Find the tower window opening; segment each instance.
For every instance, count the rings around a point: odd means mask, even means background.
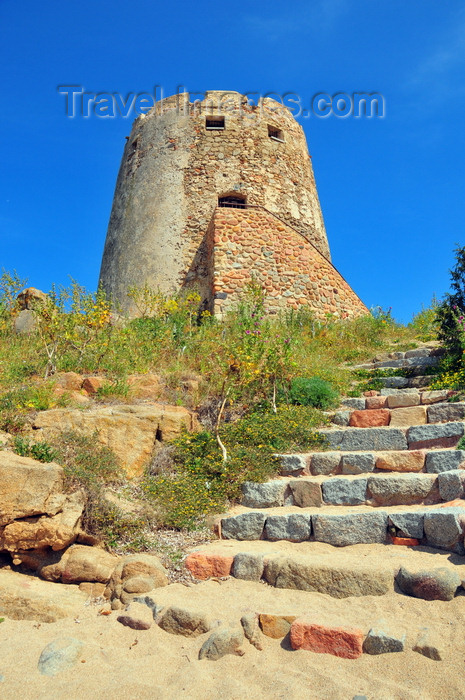
[[[207,116],[206,119],[206,130],[225,130],[225,116],[215,116],[211,117]]]
[[[283,131],[273,126],[269,125],[268,126],[268,136],[272,139],[277,141],[284,142],[284,136]]]
[[[246,201],[245,197],[235,196],[226,196],[218,198],[218,207],[238,208],[242,208],[242,209],[246,207]]]

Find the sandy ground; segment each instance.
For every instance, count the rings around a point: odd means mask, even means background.
[[[350,700],[357,695],[364,695],[370,700],[443,700],[465,700],[465,593],[448,602],[418,600],[393,592],[385,596],[339,599],[316,593],[275,589],[263,583],[248,582],[231,579],[221,581],[212,580],[189,586],[177,583],[152,593],[159,606],[172,604],[205,611],[225,625],[238,626],[241,616],[248,612],[260,612],[305,615],[320,623],[359,627],[366,633],[380,618],[407,630],[407,651],[349,660],[302,650],[291,651],[288,640],[275,640],[264,637],[263,650],[259,651],[244,641],[245,656],[227,656],[217,661],[198,660],[198,652],[207,635],[192,639],[168,634],[155,625],[148,631],[134,631],[117,622],[117,612],[107,616],[99,615],[100,604],[87,604],[77,620],[69,619],[50,624],[6,619],[0,626],[0,673],[5,677],[0,686],[0,697],[14,700],[136,699],[240,700],[265,698],[288,700],[296,698]],[[52,677],[43,676],[38,672],[37,663],[44,646],[56,639],[71,635],[85,644],[83,658],[71,669]],[[426,626],[434,629],[441,639],[444,649],[444,661],[433,661],[412,650],[419,629]]]

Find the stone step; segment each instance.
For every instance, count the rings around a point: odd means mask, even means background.
[[[384,426],[399,427],[408,427],[416,425],[443,423],[447,422],[462,421],[465,417],[465,402],[445,402],[428,405],[420,405],[420,397],[418,393],[408,392],[385,396],[375,396],[360,400],[360,408],[347,408],[334,414],[331,419],[333,424],[344,427],[380,427]]]
[[[298,477],[305,475],[323,476],[333,474],[357,474],[377,472],[390,472],[413,473],[424,472],[432,474],[465,468],[465,450],[450,449],[436,449],[376,451],[333,451],[278,455],[281,463],[280,475]]]
[[[206,580],[213,576],[222,577],[229,576],[248,581],[264,581],[279,589],[292,589],[326,594],[334,598],[360,597],[405,592],[418,597],[426,597],[429,593],[419,585],[416,591],[406,590],[406,572],[420,572],[431,581],[441,575],[450,582],[449,592],[441,599],[463,593],[461,586],[465,585],[465,563],[460,556],[425,547],[392,546],[383,544],[360,545],[340,549],[321,542],[303,542],[297,545],[286,541],[268,542],[259,539],[245,543],[233,540],[221,540],[205,545],[188,555],[185,562],[187,567],[197,580]]]
[[[296,506],[300,508],[314,507],[319,508],[326,505],[341,506],[350,506],[367,505],[372,507],[420,504],[434,504],[465,498],[465,470],[453,470],[438,474],[414,473],[374,473],[367,475],[316,476],[292,478],[278,478],[264,483],[246,482],[242,487],[241,505],[250,508],[274,508],[284,506]]]
[[[376,377],[377,382],[381,383],[384,388],[426,388],[431,384],[434,378],[434,375],[419,375],[412,377],[402,377],[393,375],[395,376]]]
[[[427,506],[401,506],[378,508],[366,506],[328,506],[300,509],[289,506],[267,510],[239,508],[220,520],[219,526],[222,538],[242,541],[255,540],[267,540],[271,541],[284,540],[295,543],[310,541],[323,542],[337,547],[359,544],[386,543],[393,533],[397,536],[411,538],[424,545],[449,550],[461,555],[465,555],[462,524],[465,520],[465,504],[459,505]]]

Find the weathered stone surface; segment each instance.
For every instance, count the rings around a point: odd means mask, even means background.
[[[233,564],[234,557],[225,555],[206,552],[193,552],[186,557],[185,564],[187,568],[195,578],[202,580],[206,580],[211,577],[224,577],[230,575]]]
[[[305,508],[308,507],[320,507],[323,502],[321,486],[319,483],[305,479],[297,479],[289,482],[289,487],[291,491],[294,505]]]
[[[70,617],[77,617],[81,612],[87,600],[87,595],[75,586],[67,585],[58,585],[40,579],[36,577],[0,569],[0,615],[17,620],[32,620],[42,622],[54,622],[60,619]]]
[[[376,464],[376,468],[381,470],[403,472],[419,472],[424,468],[425,462],[425,452],[418,450],[417,451],[411,450],[412,451],[407,450],[405,451],[396,451],[380,453],[377,454]]]
[[[93,599],[102,598],[106,587],[104,583],[81,582],[79,585],[79,590],[85,593],[89,598]]]
[[[413,368],[417,370],[423,370],[430,367],[438,365],[438,357],[432,356],[427,357],[409,358],[405,360],[407,367]]]
[[[228,654],[242,656],[244,652],[241,649],[244,639],[244,635],[242,629],[233,629],[225,628],[214,632],[204,643],[201,648],[199,654],[199,659],[217,660]]]
[[[384,620],[379,620],[373,628],[371,628],[363,643],[363,652],[372,655],[376,655],[386,653],[400,652],[404,651],[406,638],[406,632],[403,630],[394,629]]]
[[[117,621],[123,625],[135,630],[146,630],[150,629],[153,623],[153,613],[147,605],[133,601],[129,605],[125,612],[117,617]]]
[[[465,402],[455,403],[448,403],[432,405],[427,407],[428,423],[440,423],[464,420],[465,414]]]
[[[244,552],[235,555],[231,573],[236,578],[246,580],[259,581],[262,577],[264,569],[264,556],[260,554],[248,553]]]
[[[148,592],[147,587],[149,582],[153,583],[151,589],[166,586],[168,582],[167,574],[159,559],[155,556],[146,554],[133,554],[125,557],[120,560],[113,572],[107,587],[105,595],[111,601],[113,609],[118,609],[122,606],[118,603],[125,605],[129,603],[133,600],[135,594]]]
[[[78,373],[70,371],[71,372],[61,372],[54,375],[53,376],[54,381],[56,382],[57,386],[66,391],[71,392],[76,392],[81,390],[84,377]]]
[[[365,428],[339,429],[341,430],[323,428],[318,431],[328,439],[330,449],[335,450],[339,449],[343,451],[373,451],[396,450],[403,450],[407,449],[407,441],[405,432],[399,428],[381,427],[375,428]],[[313,471],[313,458],[312,461],[312,473],[317,473]]]
[[[127,383],[130,388],[131,397],[147,400],[156,401],[163,397],[163,386],[158,375],[151,373],[140,375],[134,374],[128,376]]]
[[[282,540],[288,540],[292,542],[301,542],[309,539],[311,534],[311,519],[309,515],[292,513],[292,514],[268,516],[265,523],[265,539],[273,541]]]
[[[344,398],[341,402],[343,406],[346,406],[351,409],[358,410],[364,410],[366,405],[365,398],[355,398],[350,397]]]
[[[41,549],[49,546],[54,550],[62,550],[75,540],[80,531],[81,518],[85,503],[85,498],[83,492],[76,492],[67,496],[62,494],[63,499],[61,509],[56,515],[24,518],[17,520],[6,525],[0,533],[0,548],[12,552],[25,549]]]
[[[444,658],[445,652],[443,643],[438,634],[428,628],[424,628],[419,634],[418,638],[413,648],[413,650],[433,660],[440,661]]]
[[[421,540],[423,538],[424,530],[424,513],[412,511],[411,512],[389,513],[389,523],[400,531],[398,534],[402,537],[412,538]]]
[[[375,454],[367,452],[358,454],[356,453],[346,455],[342,455],[341,464],[341,472],[344,474],[358,474],[370,472],[374,470],[376,462]]]
[[[190,430],[196,430],[198,425],[194,414],[182,407],[159,404],[148,404],[128,405],[122,404],[109,407],[93,409],[87,411],[72,409],[55,409],[39,412],[34,420],[32,436],[37,440],[48,440],[60,431],[74,431],[80,434],[91,435],[95,433],[100,444],[111,448],[119,459],[128,476],[140,476],[150,460],[154,449],[155,439],[167,441],[179,436],[183,428]]]
[[[413,571],[405,567],[401,567],[396,577],[396,582],[403,592],[411,596],[427,600],[442,600],[447,601],[453,599],[461,582],[460,576],[454,571],[445,567],[440,567],[429,570]]]
[[[317,592],[326,594],[336,598],[344,598],[352,596],[384,595],[393,589],[393,575],[391,571],[382,568],[366,567],[359,565],[333,565],[329,563],[318,563],[313,558],[302,555],[287,556],[280,555],[266,560],[264,575],[266,581],[277,588],[285,588]]]
[[[459,518],[463,517],[464,509],[451,507],[436,510],[425,513],[424,522],[424,531],[428,541],[431,546],[447,549],[452,549],[463,554],[463,536],[461,523]]]
[[[82,655],[84,646],[81,641],[71,637],[64,637],[53,641],[46,646],[41,653],[38,663],[38,670],[43,675],[50,676],[54,676],[63,671],[70,669],[75,665]]]
[[[387,525],[387,515],[383,510],[372,513],[359,513],[339,515],[312,515],[313,532],[316,540],[337,546],[365,543],[384,543],[386,539]]]
[[[411,391],[409,392],[396,394],[387,396],[387,407],[391,409],[399,408],[412,407],[416,406],[420,404],[420,395],[418,391]]]
[[[446,401],[451,394],[450,390],[434,390],[432,391],[425,391],[421,392],[421,403],[427,405],[436,403]]]
[[[393,396],[409,394],[418,394],[418,389],[407,386],[409,380],[404,380],[406,383],[401,387],[392,386],[381,389],[380,394],[387,397],[389,396]],[[399,377],[397,378],[395,377],[391,379],[404,379]]]
[[[265,483],[245,482],[242,487],[242,496],[241,501],[242,505],[252,508],[266,508],[284,505],[284,496],[288,482],[284,480],[273,480]]]
[[[261,538],[265,524],[266,514],[255,512],[245,513],[227,518],[221,519],[221,528],[222,536],[226,539],[249,540],[257,540]]]
[[[458,442],[464,433],[464,423],[460,422],[452,422],[454,423],[436,424],[430,424],[419,426],[410,427],[407,434],[409,449],[418,449],[434,447],[454,447]]]
[[[285,454],[283,455],[276,455],[279,459],[281,464],[280,473],[283,475],[288,475],[295,476],[310,473],[310,455],[306,454]]]
[[[357,505],[362,504],[366,501],[367,482],[367,478],[352,479],[334,477],[334,478],[326,480],[322,485],[323,499],[325,503],[333,505]]]
[[[53,463],[45,464],[29,458],[20,456],[8,451],[1,450],[0,455],[0,525],[4,525],[12,522],[16,519],[45,514],[53,517],[62,507],[66,497],[63,493],[63,470],[61,466]]]
[[[366,397],[366,409],[385,409],[387,400],[386,397],[379,395],[374,396]]]
[[[382,407],[381,409],[365,410],[360,411],[356,410],[351,413],[349,425],[353,427],[365,428],[379,426],[385,426],[389,425],[390,417],[390,411]]]
[[[333,423],[340,426],[348,426],[350,422],[351,412],[349,411],[338,411],[332,416],[331,421]]]
[[[28,335],[35,332],[37,329],[37,323],[36,316],[34,312],[30,310],[24,309],[17,314],[14,319],[14,331],[19,335]]]
[[[354,628],[328,627],[322,625],[314,624],[310,618],[298,618],[291,624],[290,637],[291,645],[293,649],[305,649],[317,653],[325,653],[348,659],[355,659],[361,656],[363,652],[362,648],[364,636],[362,630]]]
[[[407,474],[385,475],[377,475],[368,478],[368,496],[374,501],[376,505],[406,505],[427,502],[432,503],[438,501],[437,479],[433,475],[423,474]]]
[[[19,306],[22,310],[27,309],[32,309],[36,308],[47,301],[48,297],[44,292],[36,288],[32,287],[28,287],[21,291],[17,296],[17,301]]]
[[[292,622],[298,617],[294,615],[282,615],[261,613],[259,616],[259,621],[261,629],[264,635],[276,639],[281,639],[289,633]]]
[[[402,537],[394,535],[390,535],[391,544],[401,546],[409,546],[411,547],[418,546],[420,543],[419,539],[407,537]]]
[[[58,561],[41,567],[38,574],[44,579],[50,581],[60,581],[64,583],[97,582],[104,583],[108,582],[119,560],[119,558],[100,548],[74,544],[64,551]]]
[[[426,407],[422,406],[412,406],[412,407],[392,409],[390,424],[392,426],[404,426],[421,425],[427,423]]]
[[[254,613],[250,613],[245,615],[241,619],[241,625],[243,629],[246,638],[256,649],[261,651],[263,649],[262,642],[262,633],[259,626],[258,615]]]
[[[196,637],[207,632],[211,629],[211,622],[208,616],[204,612],[181,608],[175,606],[171,606],[165,610],[158,624],[165,631],[174,634],[185,636]]]
[[[441,472],[455,470],[465,466],[465,450],[435,450],[427,453],[426,456],[425,467],[427,472],[432,473],[439,473]]]
[[[433,377],[430,375],[419,375],[408,378],[408,386],[412,388],[422,389],[422,388],[431,386],[432,381]]]
[[[393,376],[391,377],[383,377],[379,378],[379,380],[383,386],[387,389],[405,388],[408,387],[408,379],[404,377]],[[383,393],[383,388],[381,391],[381,395],[388,395]]]
[[[465,470],[452,470],[450,471],[442,472],[438,474],[438,481],[440,497],[444,501],[451,501],[458,498],[459,499],[463,498],[464,494],[465,480]]]
[[[311,473],[314,475],[327,475],[335,472],[338,470],[341,460],[341,456],[339,452],[326,452],[314,454],[311,459]]]
[[[430,348],[426,347],[422,347],[424,348],[417,348],[409,350],[405,352],[405,357],[406,359],[419,357],[429,357],[431,352]]]

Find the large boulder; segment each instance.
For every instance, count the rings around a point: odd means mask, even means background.
[[[119,459],[128,476],[132,477],[141,475],[151,459],[156,441],[169,441],[179,436],[183,429],[195,430],[199,427],[194,414],[183,407],[148,403],[147,404],[131,405],[124,404],[88,410],[72,409],[54,409],[38,413],[32,425],[33,431],[31,437],[37,440],[48,440],[58,433],[65,431],[72,431],[86,435],[95,434],[99,443],[110,448]]]
[[[73,583],[90,582],[107,583],[119,561],[118,557],[100,548],[74,544],[65,551],[56,562],[46,564],[39,569],[39,575],[43,578],[50,581],[60,581],[64,583]]]

